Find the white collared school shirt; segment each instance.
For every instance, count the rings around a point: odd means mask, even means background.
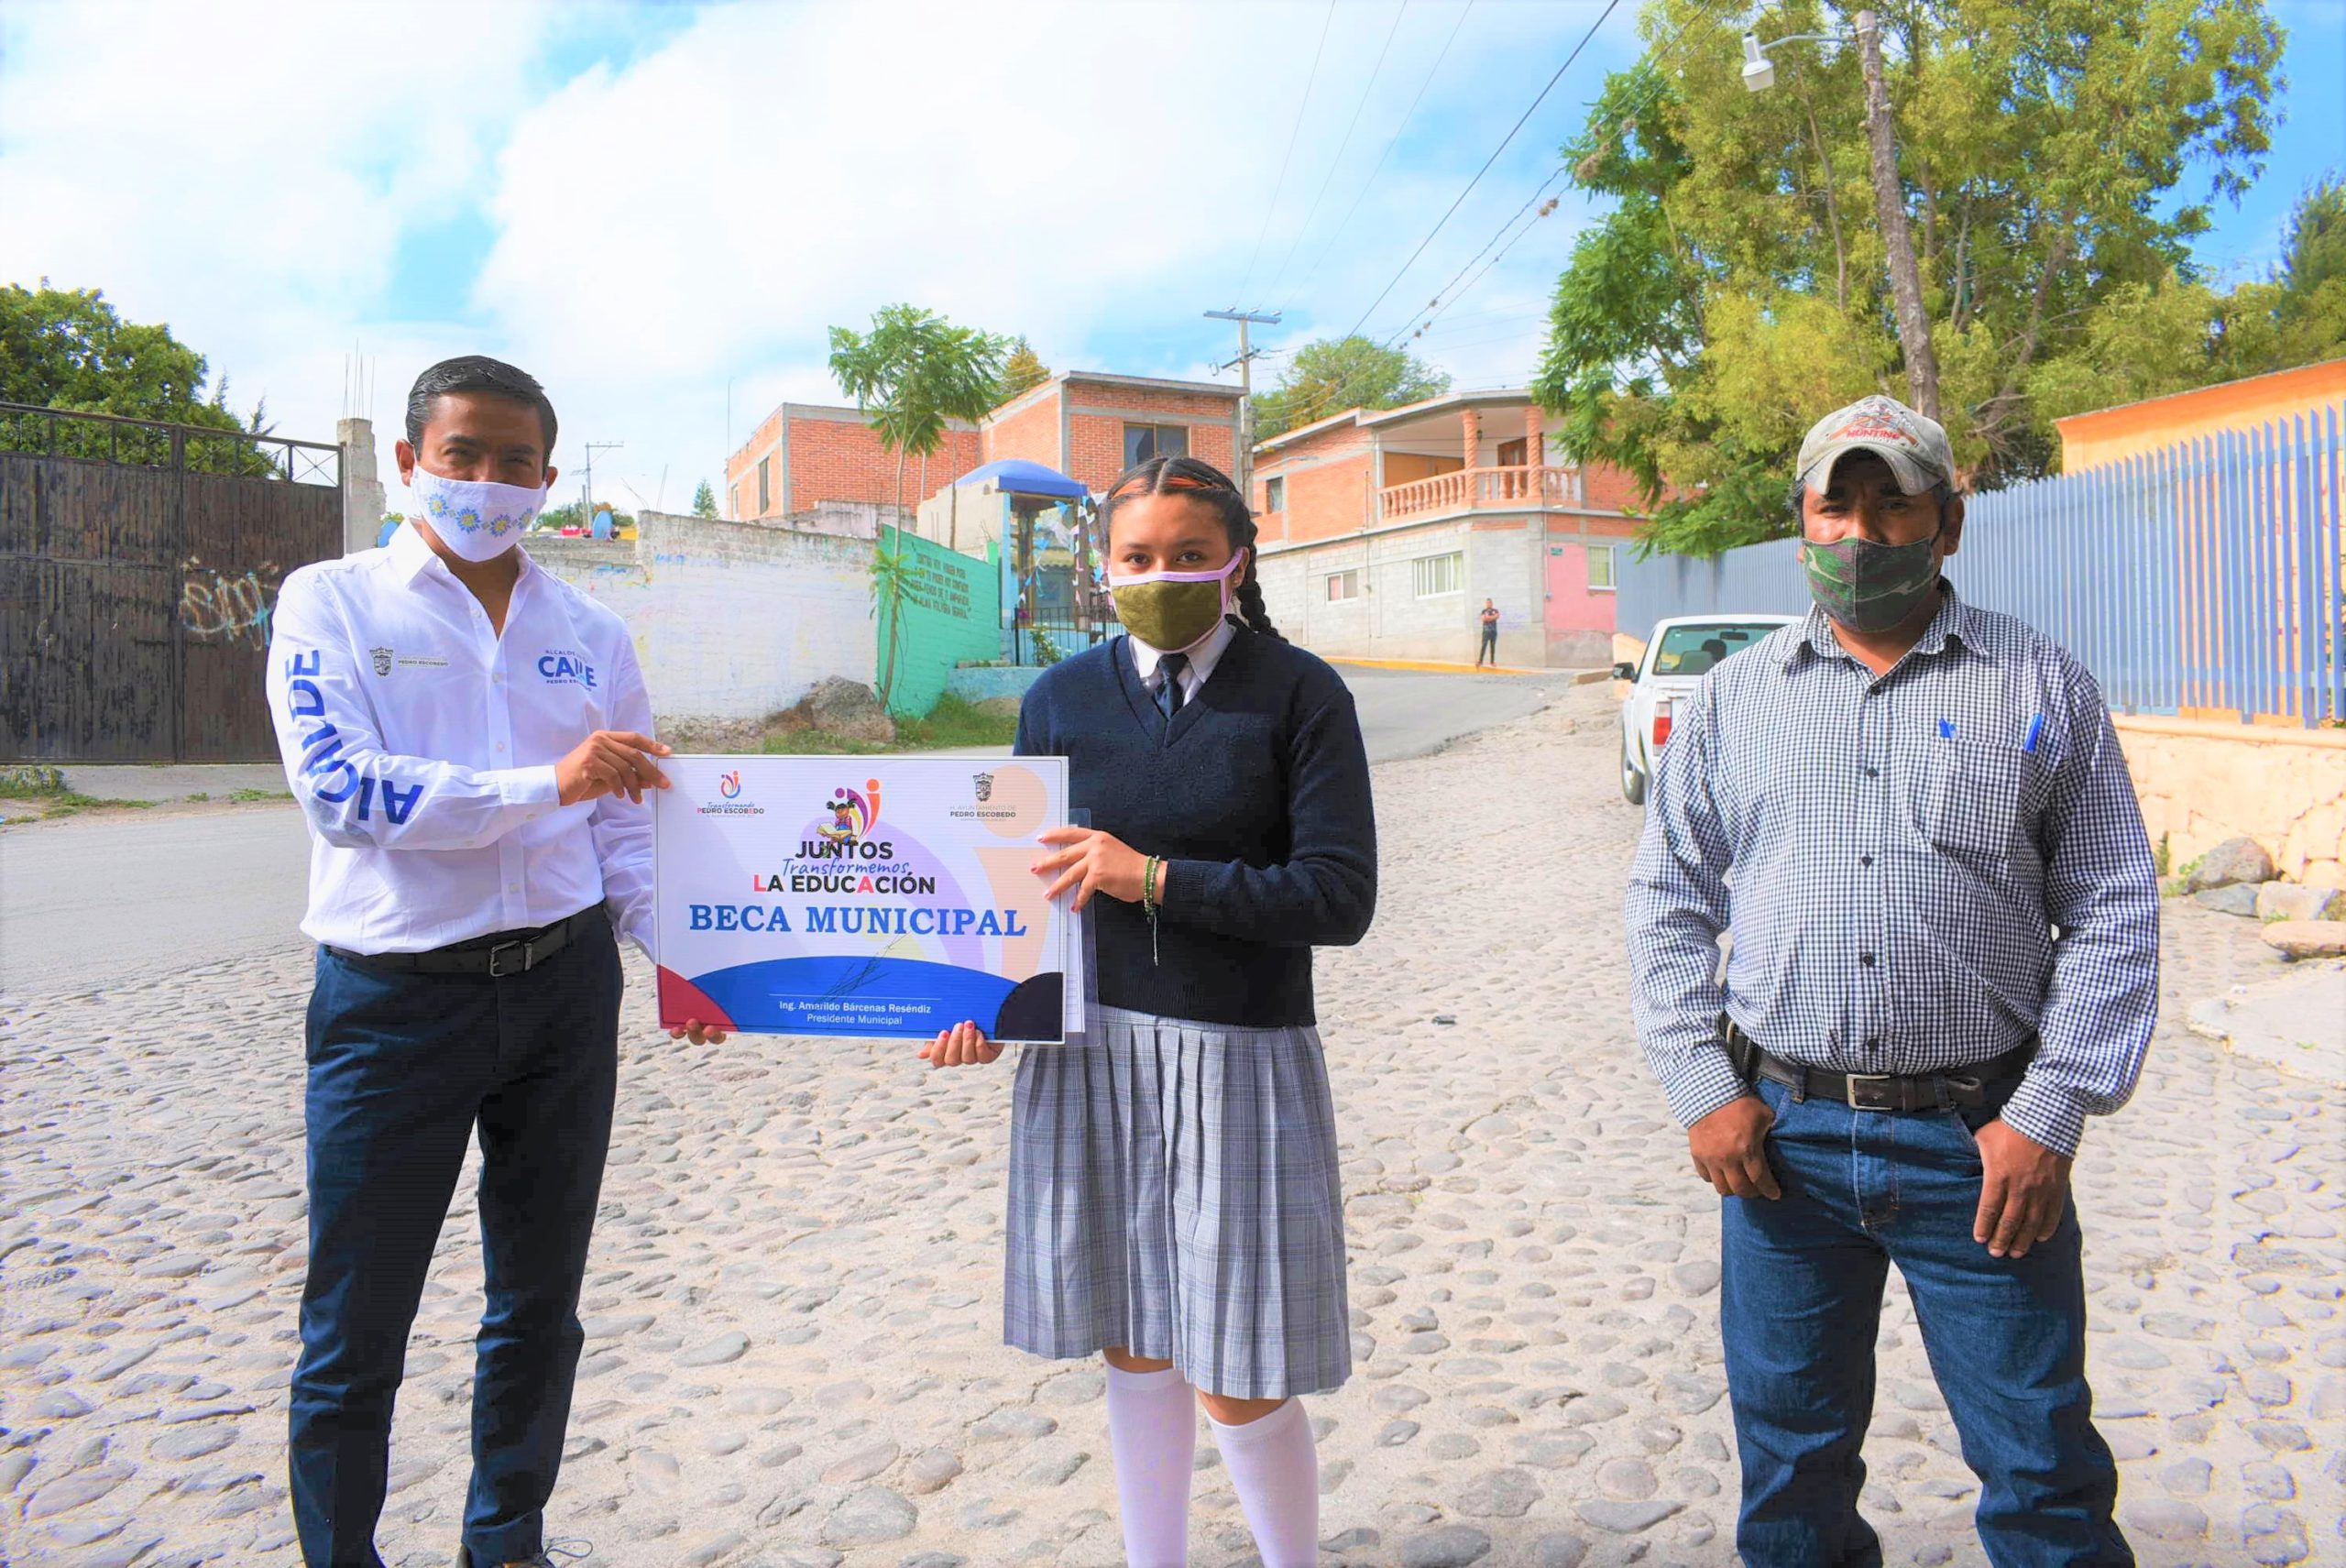
[[[365,954],[416,952],[507,930],[543,927],[608,900],[616,928],[649,951],[652,884],[651,807],[620,796],[561,806],[554,764],[597,729],[652,732],[651,705],[626,628],[615,613],[521,557],[501,638],[478,602],[409,524],[384,547],[301,567],[284,581],[273,616],[267,689],[288,778],[312,832],[309,905],[301,929],[315,941]]]
[[[1226,618],[1218,623],[1214,630],[1190,652],[1181,675],[1181,695],[1184,705],[1192,700],[1217,665],[1236,633],[1237,626]],[[1165,653],[1129,633],[1128,640],[1135,666],[1146,690],[1153,696],[1160,690],[1163,679],[1162,663]]]

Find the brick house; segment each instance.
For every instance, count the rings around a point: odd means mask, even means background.
[[[1019,457],[1044,464],[1101,492],[1131,463],[1164,452],[1194,454],[1228,472],[1234,457],[1240,393],[1234,387],[1094,372],[1071,372],[1053,378],[1003,404],[976,425],[952,421],[937,453],[908,460],[903,494],[907,511],[966,472],[998,458]],[[728,460],[725,516],[755,521],[799,516],[828,501],[893,502],[896,498],[896,455],[885,447],[861,413],[851,408],[784,402]]]
[[[1609,467],[1547,465],[1544,416],[1525,390],[1456,393],[1389,411],[1353,409],[1256,444],[1253,502],[1260,518],[1260,572],[1267,609],[1286,635],[1322,654],[1464,662],[1474,658],[1485,598],[1500,610],[1499,662],[1522,666],[1598,666],[1611,662],[1615,553],[1634,533],[1636,488],[1630,476]]]
[[[1058,469],[1100,495],[1127,467],[1149,456],[1168,454],[1195,455],[1229,473],[1234,461],[1241,393],[1235,387],[1095,372],[1071,372],[1052,378],[995,409],[979,427],[983,462],[1019,456]]]
[[[776,408],[727,461],[723,516],[742,521],[776,521],[812,512],[820,503],[843,501],[890,504],[897,499],[897,459],[856,409],[786,402]],[[964,422],[950,422],[938,450],[925,459],[915,455],[905,460],[903,499],[907,510],[939,486],[981,463],[979,428]]]

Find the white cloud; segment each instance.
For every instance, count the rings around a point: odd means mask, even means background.
[[[576,11],[498,0],[455,7],[10,7],[0,41],[0,211],[44,216],[0,225],[0,279],[101,284],[134,317],[167,321],[234,376],[239,402],[265,392],[282,431],[321,434],[337,411],[351,339],[378,359],[385,462],[405,380],[432,357],[472,348],[506,355],[544,378],[563,412],[566,469],[587,437],[628,444],[597,462],[598,488],[622,483],[680,506],[700,477],[721,478],[729,378],[737,440],[781,398],[831,400],[821,334],[901,298],[992,330],[1027,333],[1050,364],[1196,375],[1231,339],[1198,313],[1232,301],[1262,236],[1248,303],[1284,304],[1299,336],[1347,329],[1586,26],[1590,5],[1478,5],[1403,142],[1308,291],[1299,289],[1458,16],[1449,5],[1411,5],[1311,231],[1294,242],[1394,17],[1388,5],[1340,5],[1272,224],[1263,222],[1326,10],[1311,3],[720,5],[696,13],[652,49],[546,84],[532,65],[577,33]],[[1371,326],[1389,331],[1515,208],[1626,43],[1610,35],[1578,67]],[[462,321],[387,320],[399,242],[475,206],[496,234]],[[1528,373],[1537,319],[1514,341],[1507,323],[1430,334],[1420,346],[1471,386]],[[1469,299],[1538,311],[1567,234],[1529,239]]]

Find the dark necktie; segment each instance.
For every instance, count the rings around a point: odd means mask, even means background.
[[[1161,655],[1159,666],[1161,680],[1157,695],[1157,704],[1168,721],[1185,706],[1181,678],[1189,664],[1188,655],[1177,652],[1168,652]]]

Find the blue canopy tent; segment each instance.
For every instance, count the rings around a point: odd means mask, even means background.
[[[1089,493],[1085,485],[1047,466],[1027,460],[1013,458],[985,464],[953,482],[960,486],[992,484],[996,490],[1014,494],[1044,496],[1069,499],[1083,499]]]
[[[1077,648],[1100,640],[1113,623],[1113,613],[1088,537],[1089,491],[1081,482],[1036,461],[1011,458],[985,464],[955,481],[955,487],[988,486],[1009,499],[1009,516],[1014,525],[1003,554],[1003,607],[1008,654],[1017,663],[1049,663],[1062,654],[1062,641]]]

